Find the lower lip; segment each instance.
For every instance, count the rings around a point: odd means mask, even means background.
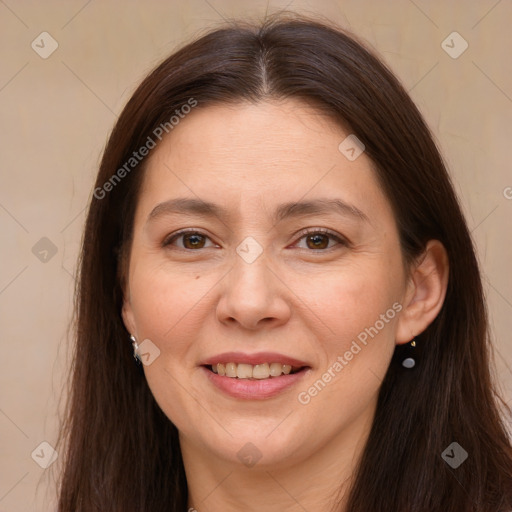
[[[258,400],[270,398],[291,387],[296,384],[306,376],[309,372],[310,368],[306,368],[296,373],[284,375],[259,380],[243,379],[221,376],[214,372],[203,366],[202,369],[213,384],[219,389],[231,397],[249,400]]]

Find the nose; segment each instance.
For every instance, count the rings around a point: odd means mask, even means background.
[[[266,326],[276,327],[285,324],[291,316],[290,303],[290,297],[292,293],[280,275],[270,267],[266,257],[262,255],[250,264],[236,254],[233,268],[222,281],[222,291],[217,307],[217,319],[224,324],[236,324],[245,329],[256,330]]]

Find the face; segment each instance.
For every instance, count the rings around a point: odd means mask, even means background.
[[[159,406],[178,429],[183,446],[200,448],[206,456],[239,464],[246,455],[257,457],[260,465],[296,464],[347,436],[356,436],[372,422],[378,391],[394,351],[407,282],[394,215],[365,153],[354,159],[348,142],[338,146],[350,134],[307,104],[290,100],[280,102],[213,106],[193,110],[150,155],[137,205],[123,314],[125,325],[143,347],[147,382]],[[224,363],[224,372],[238,372],[236,378],[223,375],[215,363]],[[272,368],[276,375],[267,377]]]

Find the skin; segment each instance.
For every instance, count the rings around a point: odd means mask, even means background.
[[[161,352],[144,370],[150,389],[162,410],[178,429],[189,489],[189,507],[206,512],[252,510],[278,511],[329,510],[340,487],[342,503],[351,484],[351,475],[367,439],[375,411],[378,392],[396,344],[407,343],[424,330],[439,313],[447,289],[448,261],[442,244],[430,240],[423,256],[409,268],[404,267],[394,215],[365,153],[350,162],[337,148],[349,133],[305,103],[293,100],[222,105],[193,109],[150,155],[136,210],[123,313],[124,324],[140,343],[148,338]],[[306,361],[311,368],[300,384],[264,401],[229,398],[210,384],[198,364],[206,358],[227,351],[275,351]],[[270,216],[281,202],[307,200],[336,197],[364,212],[368,221],[332,212],[289,218],[274,224]],[[299,403],[298,394],[309,389],[347,351],[363,330],[374,325],[397,302],[402,308],[308,404]],[[195,214],[163,214],[148,221],[148,215],[160,203],[180,196],[219,203],[230,211],[227,217],[206,217]],[[248,235],[258,242],[264,252],[253,262],[248,264],[235,250]],[[246,467],[236,453],[250,441],[262,457],[253,467]],[[301,230],[329,229],[349,244],[322,235],[317,247]],[[163,243],[174,232],[186,228],[200,230],[206,238],[180,237],[164,248]]]

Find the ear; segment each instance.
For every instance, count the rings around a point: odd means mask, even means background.
[[[398,320],[396,336],[396,344],[404,344],[410,342],[414,337],[424,331],[435,319],[442,307],[445,298],[449,273],[449,263],[446,250],[439,240],[430,240],[427,244],[424,252],[417,262],[412,265],[403,304],[403,309]]]
[[[129,333],[136,336],[136,331],[137,333],[135,319],[132,308],[131,303],[131,297],[129,291],[125,295],[124,293],[122,312],[121,312],[124,324]]]
[[[118,262],[117,275],[123,298],[123,303],[121,313],[124,325],[128,332],[136,337],[136,324],[131,303],[131,294],[128,277],[129,267],[129,263],[126,250],[123,246],[118,249]]]

